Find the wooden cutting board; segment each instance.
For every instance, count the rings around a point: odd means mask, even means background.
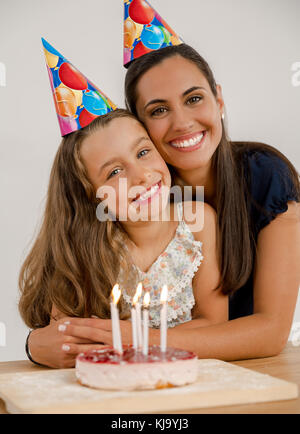
[[[50,370],[27,373],[4,374],[0,375],[0,397],[5,401],[8,412],[13,413],[118,413],[137,413],[179,411],[196,408],[201,408],[292,399],[298,397],[298,388],[296,384],[285,381],[225,362],[213,359],[199,360],[199,375],[196,383],[182,387],[148,391],[133,391],[129,392],[96,390],[80,385],[76,380],[74,369],[56,370]]]

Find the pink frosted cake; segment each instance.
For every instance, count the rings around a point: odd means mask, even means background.
[[[107,347],[100,350],[94,350],[84,353],[79,354],[76,359],[76,376],[79,382],[83,385],[98,389],[123,390],[150,389],[180,386],[196,381],[198,372],[197,356],[191,352],[183,350],[171,348],[167,348],[166,352],[162,353],[159,346],[150,346],[148,356],[144,356],[141,352],[137,352],[130,346],[123,346],[123,355],[116,353],[112,347]]]

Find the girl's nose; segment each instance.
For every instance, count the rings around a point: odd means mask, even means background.
[[[132,175],[131,179],[132,181],[132,185],[143,185],[148,186],[149,182],[151,182],[152,177],[152,173],[149,169],[144,167],[137,164],[132,170]]]

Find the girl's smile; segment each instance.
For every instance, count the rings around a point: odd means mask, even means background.
[[[162,184],[161,180],[156,183],[150,187],[148,187],[144,193],[140,194],[138,193],[131,203],[135,203],[133,204],[137,206],[142,206],[149,203],[156,197],[161,194],[161,190]]]

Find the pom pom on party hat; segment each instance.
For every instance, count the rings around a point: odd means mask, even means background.
[[[180,37],[176,34],[166,22],[152,7],[147,0],[124,0],[124,64],[125,68],[128,68],[130,63],[134,60],[150,52],[172,45],[179,45],[183,42]]]
[[[54,48],[44,39],[42,38],[47,67],[57,115],[62,137],[88,125],[96,118],[118,108],[109,98],[93,84],[60,53]]]

